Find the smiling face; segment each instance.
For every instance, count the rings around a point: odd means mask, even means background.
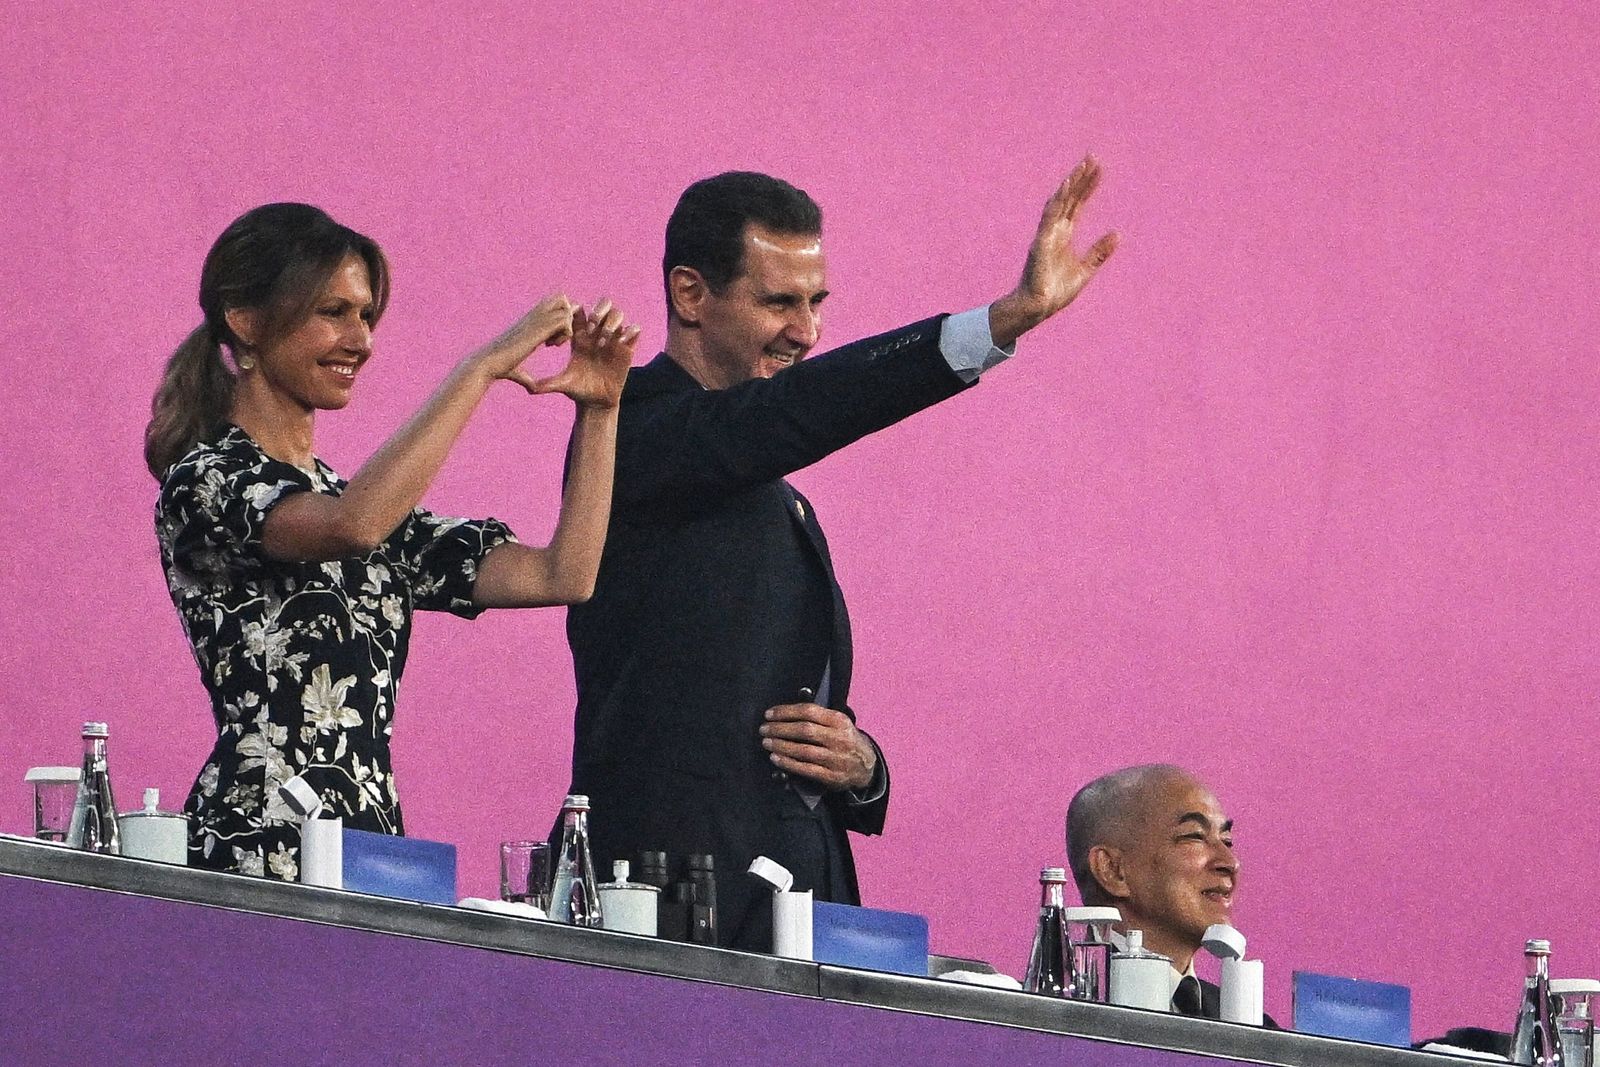
[[[757,378],[766,378],[802,360],[820,339],[822,304],[826,297],[824,257],[819,236],[776,233],[753,223],[745,226],[741,269],[719,295],[702,283],[690,292],[684,317],[699,328],[702,384],[717,390]]]
[[[348,255],[329,278],[307,316],[284,335],[253,350],[256,367],[247,373],[259,376],[261,385],[279,402],[307,412],[343,408],[349,401],[356,375],[371,354],[371,331],[375,308],[366,264],[359,255]]]
[[[1199,947],[1205,929],[1215,923],[1229,923],[1240,865],[1233,851],[1233,823],[1226,818],[1214,796],[1203,784],[1181,773],[1159,777],[1140,792],[1126,835],[1119,842],[1098,847],[1091,857],[1097,879],[1122,912],[1124,928],[1141,929],[1146,946],[1173,958],[1174,965],[1182,971]]]

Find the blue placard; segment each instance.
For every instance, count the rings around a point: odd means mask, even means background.
[[[813,906],[813,959],[817,962],[926,977],[929,939],[927,919],[920,915],[817,901]]]
[[[343,888],[347,890],[423,902],[452,905],[456,903],[456,847],[450,844],[345,828],[342,835],[343,865]]]
[[[1294,1029],[1298,1032],[1408,1048],[1411,1043],[1411,993],[1407,986],[1295,971],[1293,975],[1293,1009]]]

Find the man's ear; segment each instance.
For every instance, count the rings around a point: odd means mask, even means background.
[[[701,274],[695,269],[684,266],[677,266],[670,271],[668,277],[668,288],[675,318],[686,325],[699,326],[702,305],[710,291]]]
[[[259,328],[259,316],[256,309],[239,307],[227,309],[224,315],[228,328],[245,348],[256,347]]]
[[[1120,850],[1105,845],[1096,845],[1089,850],[1088,857],[1090,872],[1104,893],[1113,899],[1120,900],[1128,898],[1131,894],[1124,870],[1123,858]]]

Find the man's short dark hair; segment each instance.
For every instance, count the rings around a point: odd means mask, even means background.
[[[784,235],[821,235],[822,227],[821,209],[807,193],[784,181],[759,172],[731,171],[695,182],[682,194],[667,224],[663,268],[669,310],[672,314],[670,275],[675,266],[696,269],[713,293],[721,294],[743,269],[744,229],[749,222]]]

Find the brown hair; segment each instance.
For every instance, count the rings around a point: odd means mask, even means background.
[[[198,300],[205,320],[173,352],[152,401],[152,416],[145,433],[145,462],[157,480],[196,445],[213,437],[230,416],[236,373],[222,357],[225,346],[236,364],[238,354],[247,347],[228,325],[225,313],[238,308],[256,309],[262,314],[256,346],[281,338],[305,319],[334,272],[349,254],[359,256],[366,265],[373,297],[372,324],[381,317],[389,296],[389,267],[382,251],[372,239],[339,224],[315,206],[296,203],[274,203],[255,208],[236,219],[213,244],[203,266]]]

